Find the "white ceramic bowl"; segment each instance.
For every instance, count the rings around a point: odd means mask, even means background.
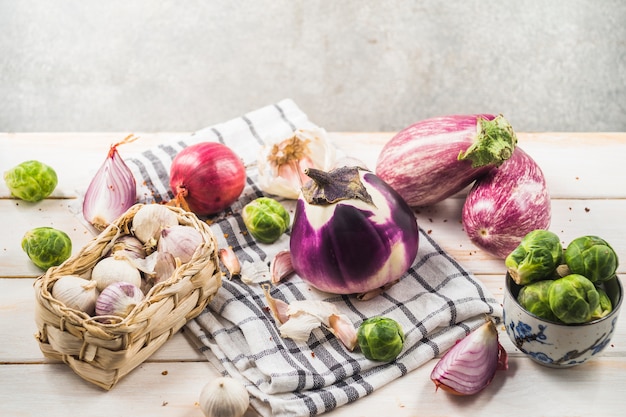
[[[514,345],[522,352],[535,361],[546,366],[556,368],[569,367],[581,364],[599,354],[609,343],[615,331],[623,296],[623,288],[618,276],[604,284],[605,289],[613,304],[613,311],[605,317],[583,324],[564,324],[546,320],[528,312],[517,302],[517,296],[520,288],[507,273],[503,307],[504,311],[504,323],[508,334]]]

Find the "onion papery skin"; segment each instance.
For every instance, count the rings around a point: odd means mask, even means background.
[[[314,287],[322,291],[337,294],[358,294],[379,288],[386,284],[399,279],[405,274],[415,260],[419,242],[418,225],[413,212],[403,199],[387,184],[371,172],[360,171],[360,178],[373,200],[375,207],[354,198],[327,205],[316,205],[308,203],[301,195],[297,200],[290,240],[290,248],[293,268],[300,277]]]
[[[539,165],[521,148],[517,146],[511,158],[476,181],[468,193],[462,210],[462,224],[467,235],[475,245],[494,256],[503,259],[515,249],[527,233],[537,229],[548,229],[551,222],[551,202],[545,178]]]
[[[468,186],[475,180],[510,157],[517,142],[514,132],[504,132],[488,146],[480,146],[487,152],[480,157],[476,156],[477,166],[469,159],[459,160],[459,155],[467,150],[475,143],[488,143],[482,140],[485,136],[477,133],[480,120],[493,121],[499,116],[488,114],[475,114],[473,115],[455,115],[434,117],[415,123],[400,131],[386,143],[378,156],[375,173],[397,191],[411,207],[429,206],[444,200]]]
[[[202,142],[188,147],[179,152],[173,160],[170,170],[170,187],[176,198],[182,198],[192,212],[200,216],[207,216],[223,211],[238,199],[244,188],[246,180],[246,171],[242,161],[228,146],[215,142]]]
[[[437,387],[456,395],[474,395],[489,385],[498,369],[506,369],[508,365],[508,354],[499,343],[497,330],[493,321],[489,321],[459,341],[443,355],[431,373],[431,379]]]

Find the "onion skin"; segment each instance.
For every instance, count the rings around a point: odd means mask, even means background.
[[[189,210],[200,216],[206,216],[220,212],[228,207],[238,199],[244,188],[246,180],[246,174],[244,165],[241,159],[227,146],[216,142],[202,142],[188,147],[179,152],[173,160],[170,170],[170,188],[183,207],[187,206]]]
[[[474,395],[490,384],[497,370],[503,370],[508,368],[508,354],[499,342],[497,329],[492,321],[488,320],[487,322],[459,341],[443,355],[432,371],[430,376],[437,389],[442,389],[455,395]]]
[[[418,122],[398,132],[381,150],[376,165],[376,174],[396,190],[411,207],[428,206],[439,202],[460,191],[478,178],[510,157],[517,142],[515,134],[507,121],[500,116],[486,114],[456,115],[435,117]],[[490,135],[482,135],[478,133],[479,127],[484,125],[483,120],[496,125]],[[476,146],[472,152],[466,152],[472,145]]]
[[[551,220],[551,202],[545,178],[539,165],[521,148],[517,146],[511,158],[476,181],[467,195],[462,212],[462,223],[465,231],[472,242],[478,247],[496,257],[504,259],[518,246],[525,235],[533,230],[540,229],[548,230]]]
[[[351,199],[325,205],[310,204],[301,195],[297,202],[290,239],[290,246],[292,266],[297,274],[311,285],[322,291],[337,294],[360,294],[383,286],[400,278],[409,269],[416,257],[419,240],[417,221],[411,209],[393,189],[373,173],[360,170],[360,178],[373,199],[375,207],[358,200]]]

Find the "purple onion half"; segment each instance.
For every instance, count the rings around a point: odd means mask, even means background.
[[[294,270],[300,277],[319,290],[336,294],[360,294],[379,288],[402,277],[411,266],[417,254],[419,238],[417,221],[412,210],[399,194],[380,178],[369,171],[358,170],[361,182],[371,197],[374,205],[355,198],[344,199],[337,202],[324,204],[309,203],[302,195],[298,199],[291,232],[290,248]]]

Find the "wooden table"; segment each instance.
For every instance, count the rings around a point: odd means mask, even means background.
[[[52,226],[66,231],[72,239],[75,251],[93,237],[71,209],[82,202],[77,191],[84,190],[105,156],[110,144],[123,138],[127,133],[0,133],[0,171],[4,171],[25,160],[36,159],[50,164],[58,172],[59,184],[52,197],[34,205],[10,198],[4,181],[0,181],[0,347],[0,416],[150,416],[203,416],[197,402],[200,390],[216,373],[203,356],[194,349],[181,332],[167,342],[156,354],[126,377],[109,393],[82,380],[65,365],[44,359],[35,340],[33,281],[41,272],[33,266],[21,248],[20,241],[26,231],[39,226]],[[626,308],[624,308],[614,337],[600,357],[584,365],[564,370],[546,368],[532,362],[515,349],[502,328],[500,339],[510,355],[508,372],[498,372],[490,386],[476,396],[456,397],[435,389],[429,378],[435,360],[367,397],[329,413],[333,416],[456,416],[460,415],[489,416],[622,416],[626,399],[621,391],[626,382]],[[618,272],[624,276],[626,270],[626,133],[519,133],[519,143],[541,166],[547,179],[552,199],[553,215],[551,228],[565,243],[583,234],[597,234],[613,244],[622,262]],[[418,213],[418,222],[448,252],[486,284],[497,298],[503,295],[503,261],[490,256],[473,246],[462,230],[460,216],[463,193]],[[373,167],[379,150],[394,133],[330,133],[337,146]],[[124,146],[123,153],[144,149],[182,133],[137,133],[142,139]],[[252,409],[246,415],[257,415]]]

